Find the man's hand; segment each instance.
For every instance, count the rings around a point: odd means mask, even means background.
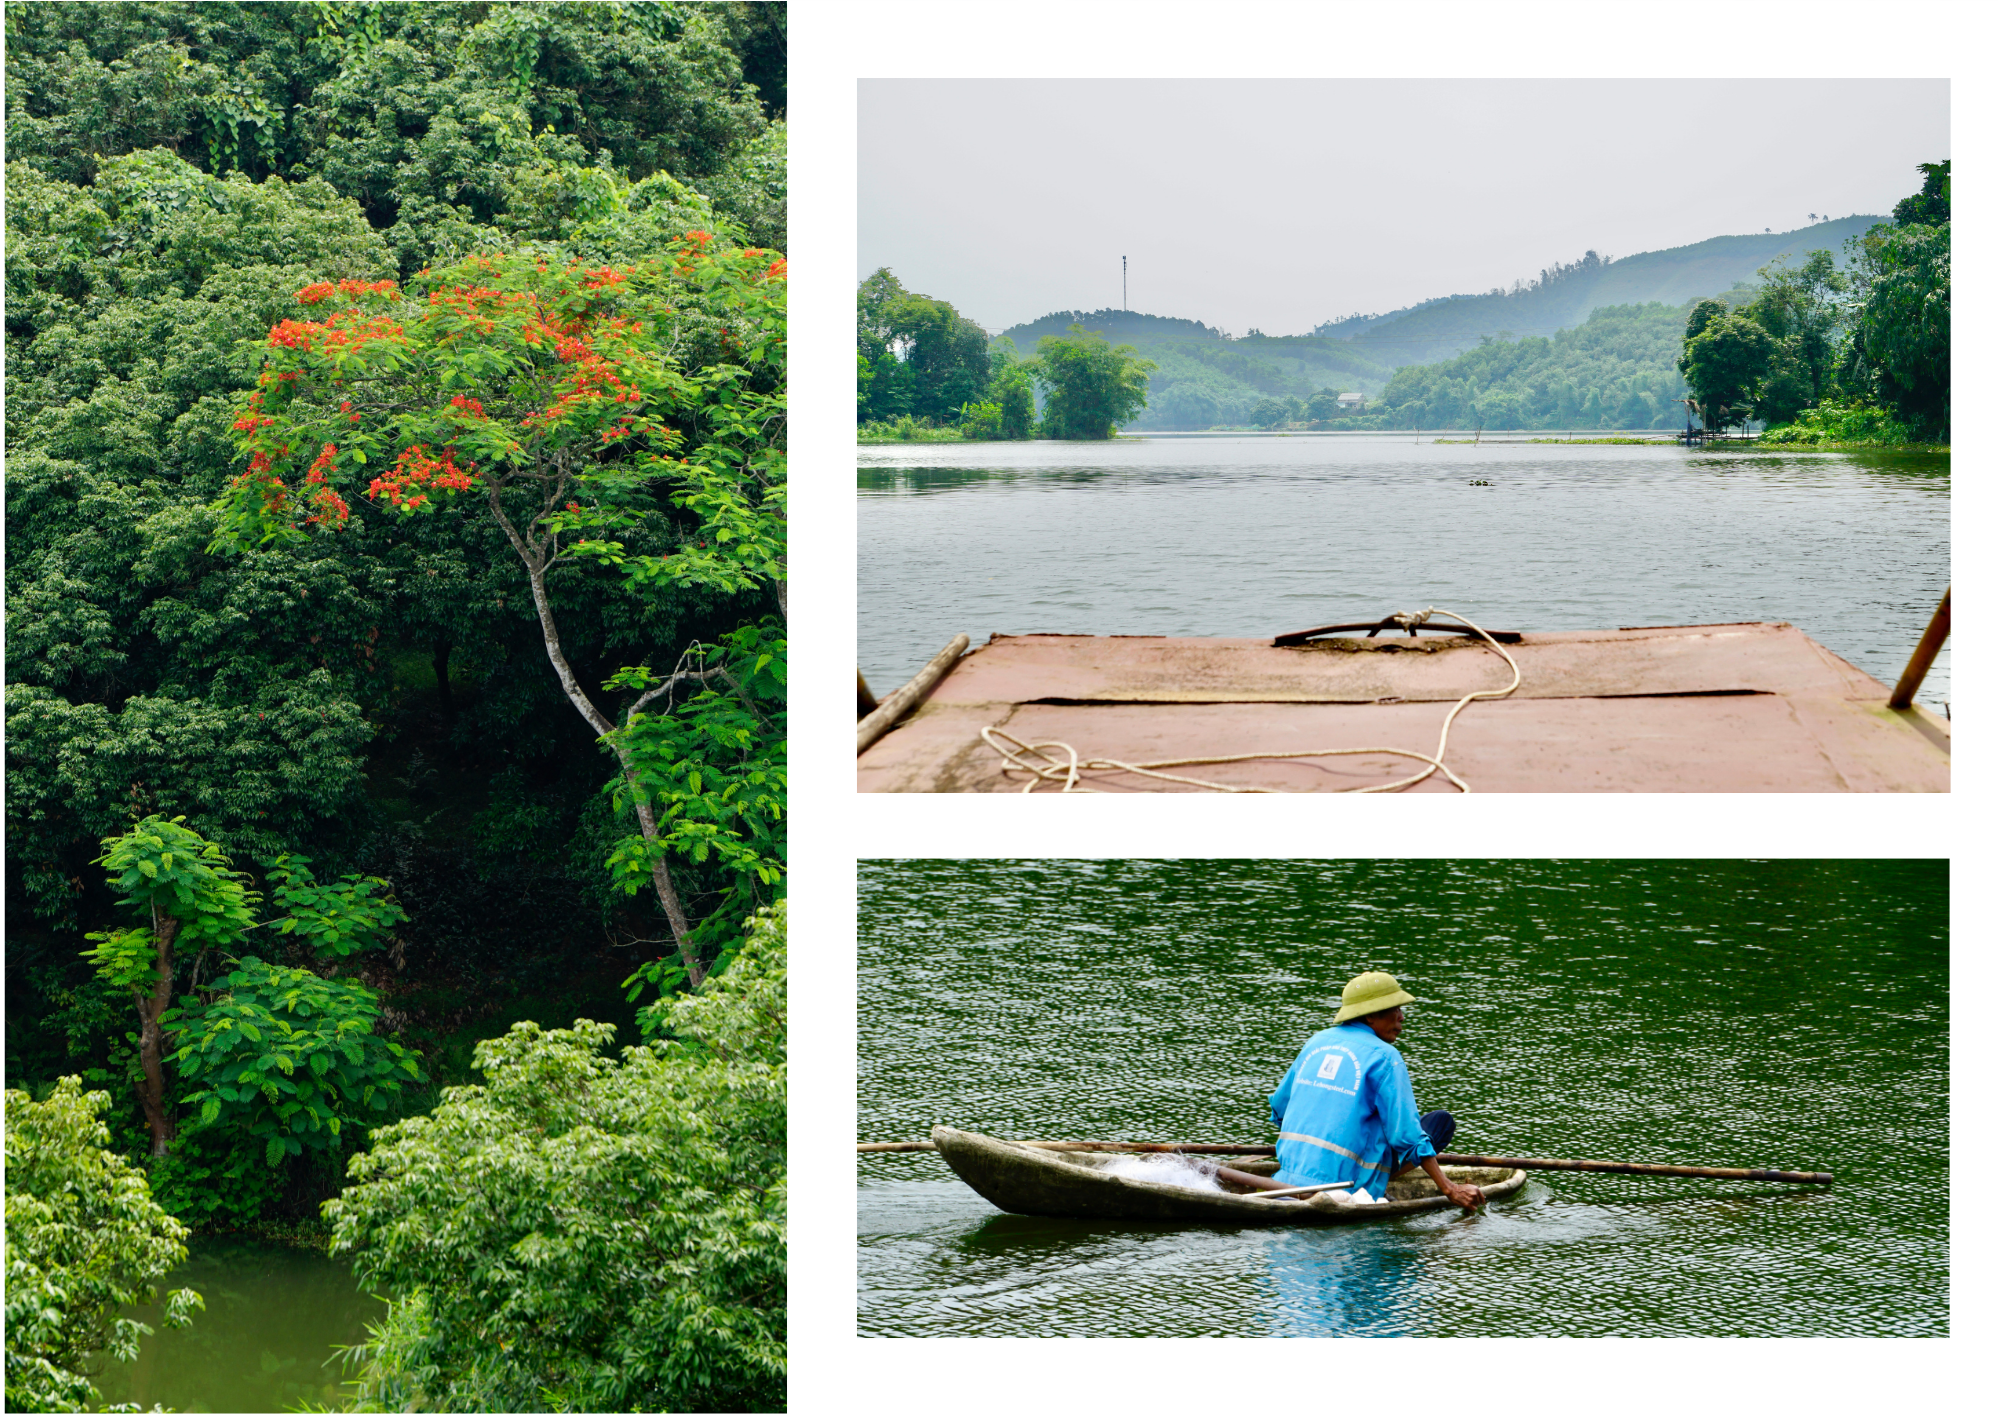
[[[1459,1184],[1445,1176],[1435,1157],[1426,1157],[1419,1162],[1424,1171],[1448,1201],[1468,1212],[1473,1211],[1486,1202],[1486,1195],[1476,1186]]]
[[[1468,1212],[1475,1210],[1487,1201],[1486,1196],[1480,1188],[1474,1185],[1463,1185],[1447,1181],[1449,1186],[1445,1188],[1445,1195],[1450,1202]]]

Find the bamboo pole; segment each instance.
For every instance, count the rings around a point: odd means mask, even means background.
[[[1833,1184],[1833,1174],[1763,1169],[1746,1169],[1637,1163],[1616,1161],[1549,1159],[1440,1154],[1438,1163],[1458,1166],[1615,1173],[1659,1176],[1716,1178],[1799,1183]],[[1169,1144],[1120,1141],[1006,1141],[1029,1147],[1061,1151],[1209,1154],[1252,1156],[1276,1156],[1275,1145]],[[936,1150],[932,1141],[857,1143],[857,1153],[920,1152]]]
[[[1206,1154],[1275,1157],[1275,1145],[1171,1144],[1116,1141],[1003,1141],[1030,1147],[1077,1152],[1125,1152]],[[857,1143],[857,1153],[924,1152],[936,1150],[933,1141]]]
[[[1948,587],[1888,702],[1890,709],[1904,710],[1910,707],[1937,654],[1950,633],[1950,591]]]
[[[1614,1173],[1660,1176],[1714,1178],[1799,1183],[1830,1184],[1834,1182],[1833,1174],[1762,1169],[1746,1169],[1688,1166],[1589,1160],[1571,1160],[1443,1154],[1437,1157],[1440,1165]]]
[[[969,646],[970,642],[968,635],[959,634],[908,683],[882,699],[876,709],[857,724],[857,755],[863,752],[886,732],[907,711],[923,700]]]

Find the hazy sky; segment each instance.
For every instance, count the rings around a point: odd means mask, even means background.
[[[1437,295],[1482,292],[1594,249],[1607,257],[1678,246],[1720,235],[1801,228],[1810,214],[1884,214],[1921,184],[1915,164],[1949,157],[1949,84],[1944,80],[862,80],[860,85],[859,278],[888,265],[909,289],[946,300],[993,332],[1056,310],[1120,305],[1120,255],[1130,257],[1130,308],[1217,324],[1231,332],[1302,333],[1330,317],[1387,311]]]

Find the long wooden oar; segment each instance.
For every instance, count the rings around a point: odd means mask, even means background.
[[[1440,1154],[1439,1163],[1459,1166],[1596,1172],[1679,1177],[1715,1178],[1799,1183],[1832,1184],[1835,1176],[1828,1173],[1651,1164],[1592,1160],[1572,1160]]]
[[[1439,1154],[1439,1163],[1463,1166],[1616,1173],[1676,1177],[1690,1177],[1821,1184],[1833,1184],[1834,1176],[1828,1173],[1652,1164],[1613,1161],[1548,1159]],[[1031,1147],[1062,1151],[1216,1154],[1251,1156],[1276,1156],[1275,1145],[1168,1144],[1115,1141],[1008,1141]],[[936,1147],[932,1141],[857,1144],[857,1153],[933,1151]]]
[[[1024,1146],[1063,1151],[1213,1154],[1248,1156],[1276,1156],[1275,1145],[1186,1144],[1146,1143],[1119,1141],[1006,1141]],[[924,1152],[935,1150],[936,1145],[931,1141],[857,1143],[857,1153]]]

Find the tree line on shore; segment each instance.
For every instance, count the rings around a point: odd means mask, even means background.
[[[132,1354],[128,1304],[170,1268],[189,1229],[316,1231],[401,1298],[357,1365],[359,1407],[779,1408],[784,1400],[783,900],[786,874],[786,451],[784,7],[755,5],[46,4],[7,11],[8,1407],[83,1408],[94,1361]],[[602,1076],[602,1102],[568,1104],[536,1088],[552,1075]],[[468,1275],[534,1248],[515,1301]],[[482,1191],[491,1224],[450,1232],[437,1205]]]
[[[1375,397],[1341,404],[1345,385],[1284,392],[1310,365],[1296,345],[1329,341],[1229,337],[1205,325],[1105,310],[1093,321],[1152,336],[1145,346],[1117,348],[1138,401],[1117,425],[1132,427],[1387,430],[1436,429],[1663,430],[1764,421],[1763,441],[1898,444],[1949,441],[1949,161],[1921,165],[1923,189],[1897,205],[1893,219],[1847,240],[1844,261],[1828,250],[1810,250],[1796,263],[1783,254],[1724,294],[1684,302],[1600,306],[1576,326],[1543,336],[1480,335],[1478,345],[1444,361],[1381,370],[1350,354],[1362,376],[1387,376]],[[1042,335],[1037,360],[1020,361],[1011,339],[988,340],[946,302],[909,293],[884,269],[863,284],[860,303],[860,419],[864,439],[945,439],[1065,435],[1035,422],[1031,403],[1049,340],[1088,341],[1085,324],[1072,320],[1068,336]],[[1605,265],[1592,252],[1583,262],[1544,271],[1523,297],[1588,282]],[[1064,316],[1050,316],[1024,328],[1042,330]]]
[[[950,438],[1011,440],[1039,436],[1092,441],[1109,437],[1146,405],[1147,376],[1157,365],[1137,356],[1131,345],[1111,345],[1102,335],[1072,323],[1066,333],[1041,336],[1033,357],[1023,358],[1010,338],[991,339],[947,302],[908,292],[890,271],[881,268],[862,283],[857,296],[857,404],[862,436],[909,438],[944,429]]]
[[[1948,442],[1950,434],[1950,161],[1921,164],[1922,189],[1897,204],[1892,221],[1847,242],[1849,259],[1843,267],[1828,250],[1812,251],[1797,267],[1783,260],[1763,269],[1761,282],[1743,300],[1709,299],[1696,302],[1688,314],[1678,368],[1686,377],[1694,410],[1712,429],[1757,418],[1767,424],[1763,439],[1780,442]]]

